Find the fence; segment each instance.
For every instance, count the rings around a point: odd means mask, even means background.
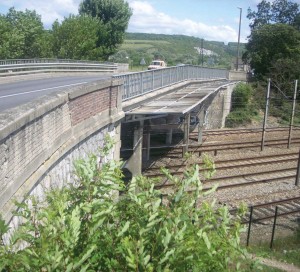
[[[229,75],[229,71],[224,69],[220,69],[206,68],[197,66],[188,65],[180,66],[166,68],[134,73],[112,76],[115,78],[124,80],[122,101],[125,101],[160,88],[164,87],[187,80],[200,79],[228,79]]]
[[[9,60],[0,60],[0,76],[6,76],[19,74],[23,74],[43,72],[76,72],[80,71],[91,72],[106,72],[110,73],[117,72],[124,72],[126,69],[123,64],[117,64],[108,62],[106,63],[102,63],[94,61],[73,60],[67,59],[11,59]],[[128,64],[127,67],[128,70]]]
[[[268,224],[260,224],[264,221],[268,221],[273,220],[272,228],[270,238],[270,248],[274,247],[273,246],[275,236],[275,232],[277,224],[277,218],[281,217],[285,218],[286,223],[281,223],[281,227],[286,227],[284,228],[293,229],[289,226],[290,224],[291,218],[287,218],[293,216],[294,216],[294,221],[299,216],[300,212],[300,197],[296,197],[285,200],[280,200],[274,201],[269,203],[259,204],[249,207],[249,218],[241,222],[244,224],[248,224],[248,229],[247,234],[246,245],[249,246],[250,242],[251,231],[253,223],[259,224],[264,228],[269,228]],[[275,204],[272,206],[269,204]],[[269,231],[266,230],[265,233]]]

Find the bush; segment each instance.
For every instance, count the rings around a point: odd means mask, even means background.
[[[226,118],[226,124],[225,122],[226,127],[230,127],[230,128],[247,125],[247,124],[251,123],[252,117],[252,113],[248,111],[240,110],[236,110],[234,111],[229,113],[227,117]]]
[[[249,105],[250,99],[253,93],[253,91],[251,85],[243,83],[240,83],[236,85],[232,93],[232,99],[231,97],[232,107],[232,111],[240,109],[247,109]]]
[[[225,127],[234,127],[241,126],[249,124],[254,116],[258,115],[258,109],[257,111],[258,104],[253,100],[253,96],[254,92],[250,84],[240,83],[236,85],[232,93],[231,102],[232,106],[231,107],[231,111],[226,118]]]
[[[23,223],[11,236],[8,242],[0,242],[0,271],[230,271],[239,271],[239,262],[244,253],[240,246],[240,234],[241,230],[240,217],[232,217],[226,206],[219,208],[214,207],[214,203],[204,201],[204,197],[212,192],[203,192],[199,176],[198,165],[186,170],[184,180],[171,176],[167,170],[162,170],[169,182],[174,184],[174,190],[162,200],[161,191],[155,189],[155,181],[141,176],[132,179],[127,188],[123,184],[120,163],[111,161],[103,166],[99,172],[96,156],[92,156],[87,160],[78,160],[75,165],[78,178],[75,184],[68,188],[53,190],[47,194],[46,200],[42,203],[33,198],[28,199],[26,203],[20,204],[18,215],[23,219]],[[0,232],[2,239],[8,228],[2,219],[0,223]],[[113,192],[122,191],[120,198]]]

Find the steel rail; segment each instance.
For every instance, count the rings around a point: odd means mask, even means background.
[[[218,135],[239,134],[247,134],[247,133],[251,134],[256,133],[260,133],[262,132],[262,128],[251,128],[247,129],[230,129],[212,130],[203,130],[203,135],[207,135],[211,136]],[[278,132],[283,131],[281,132],[287,131],[288,133],[289,127],[274,127],[268,129],[268,133]],[[189,134],[193,136],[199,134],[196,132],[192,132]],[[295,127],[294,130],[300,130],[300,129]]]
[[[214,161],[214,165],[220,164],[237,163],[246,161],[261,160],[272,158],[276,158],[276,160],[257,162],[251,163],[251,162],[244,164],[238,164],[226,166],[216,166],[216,169],[220,170],[223,169],[229,169],[237,167],[254,166],[258,165],[265,164],[280,162],[287,162],[292,160],[296,160],[298,159],[298,152],[294,152],[292,153],[271,155],[259,156],[254,156],[246,158],[231,159],[225,160],[218,160]],[[191,165],[196,164],[200,166],[205,164],[203,162],[199,162],[197,163],[182,164],[170,165],[162,166],[150,167],[144,170],[143,174],[148,177],[156,174],[147,173],[147,171],[156,171],[162,168],[163,167],[169,170],[172,169],[176,169],[176,173],[182,172],[183,174],[184,170],[180,170],[180,168],[185,167],[187,167]],[[293,156],[297,156],[296,158],[280,159],[277,159],[278,157],[290,157]],[[205,168],[207,169],[199,169],[203,171],[209,169]]]
[[[217,152],[223,150],[239,149],[244,148],[255,148],[260,146],[261,141],[254,141],[250,142],[238,142],[224,143],[220,143],[197,145],[193,144],[189,145],[189,148],[190,152],[208,152],[213,151]],[[152,151],[151,156],[156,156],[157,155],[152,153],[155,153],[158,149],[161,153],[162,150],[168,151],[169,149],[168,156],[172,155],[181,154],[182,154],[182,150],[183,146],[176,145],[178,146],[164,146],[162,147],[160,146],[153,147],[149,148],[156,151]],[[279,146],[287,144],[286,140],[272,139],[271,140],[267,140],[265,146]],[[294,138],[293,144],[296,144],[300,143],[300,138]],[[128,151],[131,149],[127,149],[126,151]],[[120,150],[125,151],[125,149]],[[159,153],[158,156],[160,155]]]
[[[241,178],[245,179],[250,177],[264,175],[272,174],[289,171],[295,171],[297,167],[288,167],[290,168],[279,169],[260,172],[252,173],[246,173],[235,175],[228,176],[224,176],[212,178],[208,180],[203,180],[203,185],[214,182],[219,181],[236,179]],[[266,179],[255,181],[245,182],[226,185],[219,186],[219,189],[222,189],[234,187],[243,186],[251,184],[259,183],[264,182],[271,182],[274,180],[282,179],[287,178],[291,178],[296,176],[296,172],[295,174],[288,176]],[[162,184],[156,185],[155,188],[173,187],[176,184],[172,183],[166,183],[167,179],[162,182]],[[205,190],[208,190],[212,188],[211,186],[210,188],[206,188]]]

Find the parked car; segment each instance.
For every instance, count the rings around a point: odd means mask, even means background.
[[[148,70],[158,69],[167,67],[166,63],[164,62],[166,61],[158,60],[153,60],[149,66],[148,65]]]

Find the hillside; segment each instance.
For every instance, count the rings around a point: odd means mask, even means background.
[[[149,34],[141,33],[126,33],[125,41],[119,49],[119,50],[111,59],[112,61],[121,62],[130,62],[131,67],[140,65],[141,60],[144,59],[147,65],[154,59],[159,58],[165,60],[168,64],[169,67],[180,63],[198,65],[202,65],[202,61],[204,66],[229,68],[236,57],[237,43],[230,43],[226,46],[223,42],[209,41],[203,40],[199,38],[189,36],[179,35]],[[240,44],[240,49],[242,53],[244,49],[244,44]],[[203,58],[201,53],[201,52],[203,52]]]

